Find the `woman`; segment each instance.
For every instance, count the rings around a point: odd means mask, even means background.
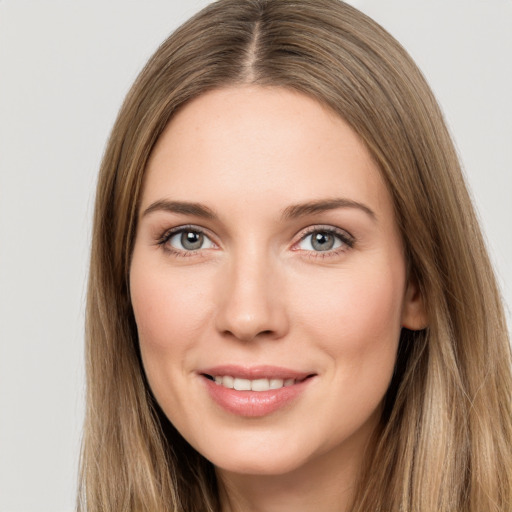
[[[508,511],[512,509],[511,357],[502,307],[482,238],[441,113],[423,77],[404,50],[384,30],[356,10],[338,1],[222,0],[204,9],[163,43],[136,81],[120,112],[105,155],[98,183],[87,312],[88,402],[82,462],[81,510],[213,511],[256,510]]]

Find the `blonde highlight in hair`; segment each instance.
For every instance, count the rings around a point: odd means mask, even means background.
[[[500,297],[481,234],[443,116],[423,76],[402,47],[377,24],[353,8],[336,0],[221,0],[208,6],[165,41],[144,68],[125,100],[109,140],[99,176],[94,220],[86,321],[87,402],[78,509],[82,512],[130,511],[145,512],[219,512],[218,488],[212,465],[191,448],[167,420],[153,398],[142,368],[128,284],[129,270],[145,168],[154,145],[176,111],[193,98],[217,87],[240,84],[290,88],[311,96],[345,119],[365,143],[379,166],[391,194],[406,249],[411,280],[416,280],[428,310],[429,328],[414,332],[403,329],[395,372],[386,400],[381,425],[368,456],[351,511],[470,512],[508,512],[512,510],[512,387],[510,346]]]

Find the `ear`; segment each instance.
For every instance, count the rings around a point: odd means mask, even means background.
[[[405,293],[402,314],[402,326],[410,330],[420,330],[425,329],[428,325],[428,318],[423,297],[419,290],[416,280],[414,278],[410,278]]]

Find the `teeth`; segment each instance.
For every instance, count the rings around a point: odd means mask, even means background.
[[[231,389],[242,391],[265,391],[277,389],[295,384],[295,379],[291,378],[286,380],[280,379],[273,379],[263,378],[252,380],[240,378],[234,378],[230,376],[215,376],[214,379],[216,384]]]
[[[270,384],[268,379],[264,378],[262,379],[257,379],[252,381],[251,385],[251,389],[254,391],[266,391],[270,389]]]
[[[278,389],[282,387],[284,382],[283,379],[271,379],[270,382],[270,389]]]
[[[251,390],[251,381],[247,379],[235,378],[234,381],[234,389],[242,391],[247,390]]]
[[[233,389],[234,385],[234,378],[229,376],[224,376],[226,377],[222,377],[222,385],[227,388]]]

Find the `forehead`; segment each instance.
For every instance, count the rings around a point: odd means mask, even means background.
[[[378,168],[367,149],[353,130],[344,120],[312,98],[297,92],[277,87],[240,86],[214,90],[202,95],[184,106],[170,122],[154,148],[146,172],[142,209],[153,201],[166,197],[176,200],[192,200],[208,203],[213,201],[223,203],[236,201],[241,209],[246,209],[256,200],[277,204],[308,201],[337,196],[347,197],[354,201],[371,202],[374,209],[387,209],[390,199]]]

